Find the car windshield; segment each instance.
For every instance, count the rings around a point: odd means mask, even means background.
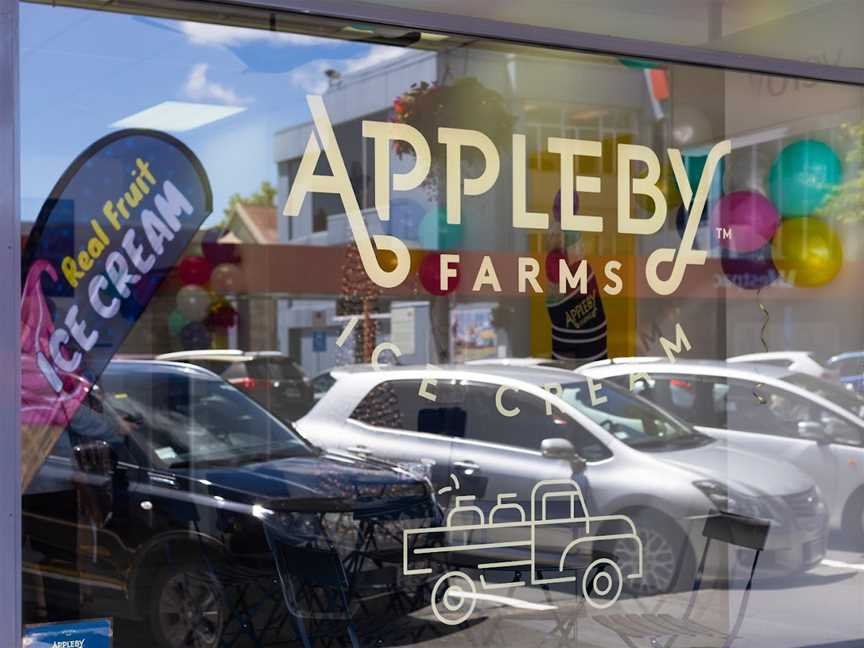
[[[653,451],[678,449],[703,445],[712,442],[711,438],[696,431],[686,424],[641,398],[621,389],[608,381],[594,381],[595,386],[599,385],[600,389],[595,391],[593,404],[588,382],[564,384],[562,388],[561,398],[610,432],[614,437],[634,448]]]
[[[290,358],[267,357],[253,359],[247,363],[247,370],[250,377],[258,379],[277,380],[291,380],[302,379],[304,375],[302,369],[294,362]]]
[[[804,374],[795,373],[783,378],[786,382],[806,390],[828,400],[858,417],[864,417],[864,399],[856,393],[830,381]]]
[[[214,463],[235,464],[278,457],[313,454],[315,450],[294,431],[227,382],[189,372],[158,372],[144,373],[137,371],[127,373],[107,372],[100,381],[104,399],[130,424],[135,440],[163,465],[175,468]]]

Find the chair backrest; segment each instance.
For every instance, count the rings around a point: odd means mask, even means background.
[[[707,538],[760,551],[764,549],[770,525],[766,520],[724,512],[720,512],[706,517],[703,534]]]

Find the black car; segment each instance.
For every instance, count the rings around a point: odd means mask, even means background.
[[[189,363],[203,367],[215,373],[251,397],[283,421],[295,421],[307,413],[314,404],[313,389],[302,368],[293,359],[278,351],[202,350],[163,353],[157,359]]]
[[[278,583],[326,550],[339,557],[340,567],[350,580],[350,570],[363,568],[358,556],[375,557],[374,566],[401,561],[401,529],[440,523],[440,512],[425,480],[393,465],[324,453],[231,385],[201,367],[161,361],[113,361],[73,417],[22,500],[27,622],[89,616],[117,616],[147,620],[155,646],[217,646],[227,625],[236,616],[237,594],[225,593],[247,574],[263,574],[270,596],[281,605],[283,596],[271,596]]]

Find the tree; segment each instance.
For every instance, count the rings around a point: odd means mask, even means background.
[[[266,180],[261,183],[259,190],[246,197],[242,197],[239,193],[235,193],[230,196],[228,201],[228,205],[223,212],[224,216],[220,225],[224,227],[228,224],[235,207],[239,203],[260,206],[275,207],[277,191],[276,187]]]
[[[844,135],[843,140],[851,143],[845,158],[845,165],[848,179],[837,186],[826,198],[817,210],[816,214],[827,219],[833,219],[842,223],[855,223],[864,220],[864,157],[864,121],[850,124],[844,124],[840,127]]]

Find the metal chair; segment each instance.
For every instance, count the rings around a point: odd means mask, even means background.
[[[724,648],[729,648],[739,632],[744,619],[760,554],[764,549],[770,523],[760,519],[723,512],[706,516],[703,532],[706,541],[694,580],[693,588],[685,611],[680,619],[668,614],[651,613],[633,614],[608,614],[592,617],[596,621],[617,634],[629,648],[638,648],[633,639],[647,639],[652,647],[661,645],[660,638],[667,638],[665,647],[670,648],[678,636],[688,637],[690,647],[694,639],[713,640],[724,640]],[[734,623],[729,632],[721,631],[694,621],[692,617],[697,597],[702,584],[706,561],[712,541],[755,550],[749,575]]]
[[[336,643],[346,635],[353,648],[359,648],[360,644],[349,601],[350,584],[340,556],[334,547],[318,538],[316,543],[298,543],[298,538],[265,521],[264,526],[267,542],[274,557],[284,602],[295,623],[300,640],[305,648],[311,648],[314,642],[326,645]]]

